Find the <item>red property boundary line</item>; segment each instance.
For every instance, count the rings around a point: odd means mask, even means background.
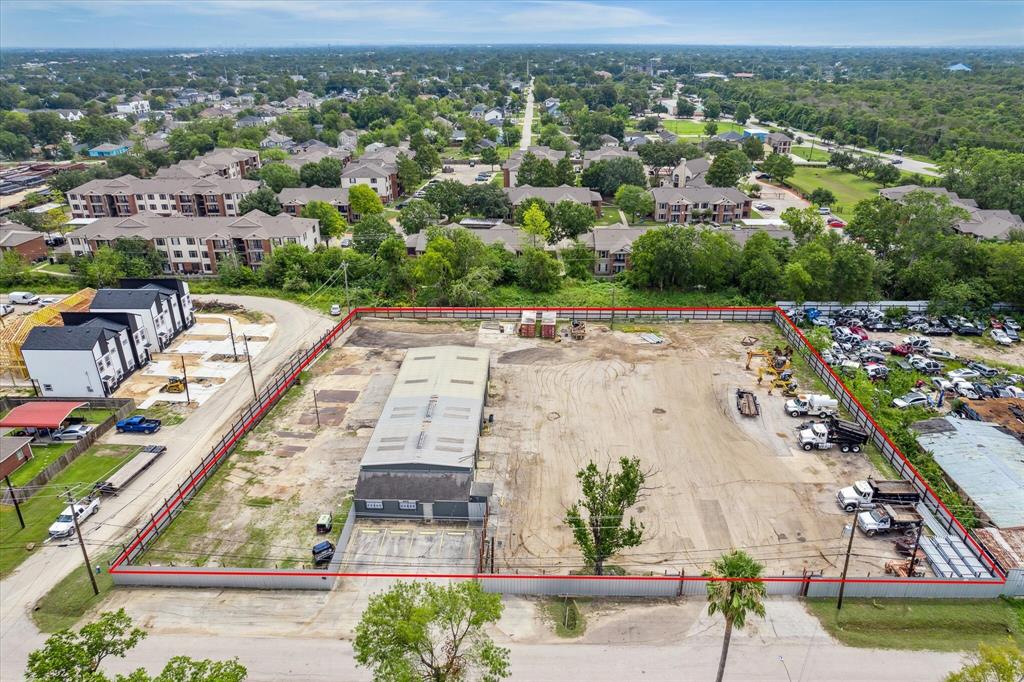
[[[1005,584],[1006,576],[946,506],[925,479],[846,386],[799,329],[778,307],[647,307],[519,306],[515,307],[426,307],[404,308],[380,307],[355,308],[344,318],[314,347],[313,351],[251,417],[243,425],[243,429],[226,442],[208,464],[149,521],[144,529],[110,566],[108,573],[116,575],[168,575],[278,577],[362,577],[367,578],[522,579],[600,581],[616,580],[689,582],[714,580],[743,582],[750,579],[717,579],[700,576],[592,576],[456,573],[447,574],[425,573],[363,573],[290,570],[172,570],[157,568],[120,568],[133,550],[155,531],[157,526],[208,471],[217,465],[240,439],[275,405],[278,398],[291,387],[294,379],[332,344],[337,336],[361,316],[395,315],[400,319],[421,315],[426,318],[432,314],[445,315],[444,319],[473,319],[473,313],[512,315],[528,310],[576,313],[669,313],[726,311],[771,313],[789,325],[810,353],[818,359],[854,404],[858,406],[909,470],[974,547],[997,579],[934,579],[787,577],[764,577],[761,582],[789,583],[906,584],[935,584],[991,586]]]

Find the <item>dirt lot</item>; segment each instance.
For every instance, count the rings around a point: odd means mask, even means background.
[[[767,564],[768,575],[799,573],[805,568],[837,575],[846,546],[840,532],[849,519],[834,503],[835,489],[873,472],[865,456],[826,451],[807,453],[794,447],[794,420],[782,412],[783,398],[759,388],[762,416],[745,420],[735,409],[734,390],[739,386],[755,386],[753,372],[744,372],[745,349],[739,341],[748,334],[771,339],[775,332],[766,325],[691,323],[655,327],[667,342],[661,345],[644,344],[636,334],[591,327],[586,341],[555,343],[492,334],[489,338],[505,347],[493,360],[488,412],[495,412],[494,431],[481,440],[482,479],[495,479],[499,519],[495,533],[499,563],[505,570],[548,573],[583,569],[569,529],[563,523],[564,511],[579,495],[575,473],[592,459],[602,466],[623,456],[638,456],[649,473],[647,494],[635,511],[646,527],[644,544],[624,552],[610,562],[632,572],[700,572],[723,551],[741,547]],[[892,544],[858,535],[856,549],[866,556],[850,562],[853,575],[879,574]]]
[[[836,488],[873,473],[865,457],[833,451],[806,453],[793,447],[796,421],[782,413],[783,398],[758,388],[763,414],[752,420],[738,416],[733,393],[738,386],[755,386],[755,374],[744,370],[746,348],[739,341],[750,334],[774,344],[777,334],[767,325],[692,323],[611,331],[591,324],[587,340],[562,342],[514,337],[511,325],[363,320],[313,367],[305,379],[246,440],[143,560],[155,563],[295,568],[307,564],[317,515],[333,510],[337,522],[354,486],[361,457],[407,348],[450,343],[492,348],[492,364],[487,413],[496,418],[481,440],[478,479],[495,482],[495,522],[487,531],[496,538],[496,566],[503,571],[561,573],[583,568],[564,519],[564,509],[579,495],[575,472],[591,459],[603,464],[623,456],[639,456],[649,473],[649,489],[635,511],[646,525],[645,543],[616,557],[611,563],[635,573],[698,573],[723,551],[742,547],[767,564],[769,575],[791,575],[805,568],[836,576],[846,547],[840,530],[849,519],[833,503]],[[402,523],[360,524],[344,562],[357,571],[383,562],[398,570],[428,570],[439,562],[469,566],[476,553],[476,534],[457,536],[463,529]],[[857,535],[853,575],[879,575],[892,543]],[[664,336],[664,345],[646,344],[637,332],[652,330]],[[312,389],[316,389],[321,425],[317,428]],[[442,535],[426,536],[421,531],[438,530]]]

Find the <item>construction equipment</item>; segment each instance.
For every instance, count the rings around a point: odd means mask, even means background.
[[[911,558],[904,560],[891,560],[885,563],[885,570],[886,574],[905,578],[911,576]],[[924,570],[920,568],[920,560],[915,562],[913,573],[913,577],[924,577]]]
[[[829,395],[815,394],[808,395],[800,395],[788,401],[785,405],[785,409],[788,414],[793,417],[798,417],[804,415],[809,415],[823,417],[834,415],[838,413],[838,401]]]
[[[185,391],[185,380],[181,377],[173,376],[168,378],[167,384],[160,388],[161,392],[174,393],[181,393]]]
[[[573,320],[571,324],[570,334],[572,339],[577,340],[583,340],[586,335],[586,321],[581,321]]]
[[[790,369],[793,350],[788,346],[784,348],[775,347],[771,351],[765,350],[751,350],[747,351],[747,361],[745,369],[750,370],[752,361],[754,357],[761,357],[767,360],[766,370],[778,373]]]
[[[779,389],[784,397],[797,397],[798,384],[792,377],[792,370],[787,370],[783,371],[777,375],[770,371],[765,370],[765,368],[759,368],[758,377],[758,385],[762,385],[764,374],[769,375],[768,392],[770,396],[774,390]]]
[[[760,412],[759,403],[757,397],[752,391],[744,389],[737,389],[736,396],[737,409],[743,416],[752,417],[758,416]]]

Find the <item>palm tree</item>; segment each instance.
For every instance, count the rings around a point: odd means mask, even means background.
[[[743,629],[748,612],[763,618],[765,614],[764,599],[766,592],[766,586],[760,579],[764,566],[753,559],[743,551],[737,550],[722,556],[713,563],[711,572],[704,575],[723,580],[710,580],[707,584],[708,614],[721,613],[725,619],[726,626],[716,682],[721,682],[723,678],[733,626]]]

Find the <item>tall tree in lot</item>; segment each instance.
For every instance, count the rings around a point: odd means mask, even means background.
[[[889,163],[880,163],[875,169],[873,173],[874,179],[885,187],[891,185],[893,185],[900,181],[902,175],[897,167]]]
[[[407,193],[413,192],[415,188],[419,185],[423,177],[422,169],[415,161],[404,154],[397,155],[397,175],[399,183],[403,191]]]
[[[713,137],[717,134],[718,130],[718,125],[716,121],[712,120],[707,120],[704,126],[704,133],[708,138]]]
[[[539,158],[531,152],[527,152],[522,159],[517,174],[516,186],[550,187],[557,186],[557,174],[555,166],[549,160]]]
[[[615,193],[615,202],[623,211],[632,216],[633,223],[641,215],[645,216],[653,213],[654,207],[654,201],[652,196],[648,191],[641,187],[633,185],[621,185]]]
[[[1019,682],[1024,679],[1024,653],[1011,638],[1007,638],[1006,643],[999,645],[980,644],[977,651],[968,656],[968,660],[960,670],[950,673],[943,682]]]
[[[741,145],[741,149],[750,161],[758,161],[764,158],[764,144],[756,137],[752,135],[743,139]]]
[[[382,214],[371,214],[363,217],[352,229],[353,239],[353,246],[357,251],[369,255],[374,255],[383,241],[389,237],[396,234],[389,221]]]
[[[758,232],[750,237],[744,246],[739,273],[739,282],[744,292],[757,301],[769,301],[776,295],[782,269],[779,256],[779,246],[767,232]]]
[[[491,171],[500,161],[500,157],[497,148],[491,147],[486,147],[481,152],[481,161],[491,167]]]
[[[717,119],[721,113],[721,101],[716,97],[712,98],[707,98],[704,103],[703,108],[704,117],[707,119]]]
[[[108,682],[112,679],[99,668],[107,658],[124,658],[147,634],[144,630],[134,627],[130,617],[121,609],[116,612],[104,612],[97,621],[84,625],[78,632],[64,630],[49,637],[41,648],[29,654],[26,679],[36,682],[58,681],[77,682]],[[235,660],[227,661],[193,660],[183,655],[171,658],[159,676],[152,677],[141,668],[126,676],[117,676],[117,682],[240,682],[247,677],[247,669]]]
[[[382,213],[384,209],[383,204],[377,192],[367,185],[358,184],[350,187],[348,193],[350,212],[355,215],[361,217]]]
[[[300,174],[290,167],[282,163],[272,163],[262,166],[258,171],[259,179],[275,193],[279,193],[282,189],[287,188],[298,187],[302,184]]]
[[[422,200],[412,200],[402,209],[398,218],[399,223],[406,234],[416,234],[437,223],[440,215],[436,207],[428,201]]]
[[[472,215],[490,218],[506,218],[512,209],[507,195],[501,187],[491,183],[469,185],[465,188],[463,199],[464,210]]]
[[[537,292],[548,292],[556,290],[559,284],[561,266],[557,260],[541,248],[531,246],[523,249],[522,254],[516,259],[517,282],[523,287],[530,291]]]
[[[329,203],[321,201],[311,201],[302,210],[301,217],[317,219],[319,221],[320,233],[323,238],[328,241],[344,234],[348,226],[346,221],[337,209]]]
[[[572,245],[560,252],[560,257],[563,262],[565,270],[567,276],[583,281],[591,280],[594,276],[594,266],[596,258],[594,251],[590,246],[575,240]]]
[[[808,198],[814,206],[825,207],[831,207],[835,205],[837,201],[837,198],[831,190],[822,187],[818,187],[809,194]]]
[[[300,168],[299,176],[303,184],[309,187],[313,186],[328,187],[339,187],[341,183],[342,162],[338,159],[331,157],[325,157],[318,162],[305,164]]]
[[[243,215],[252,211],[258,210],[272,216],[277,215],[281,212],[281,206],[276,194],[270,187],[261,187],[242,198],[239,204],[239,213]]]
[[[622,185],[633,185],[641,187],[647,187],[647,177],[642,160],[630,158],[616,158],[594,163],[587,167],[582,174],[582,185],[599,192],[603,197],[613,197]]]
[[[626,522],[626,515],[631,507],[638,501],[646,483],[646,474],[641,468],[639,458],[621,457],[618,471],[612,471],[608,466],[602,472],[592,460],[576,474],[581,486],[582,499],[574,503],[566,512],[565,522],[572,530],[575,541],[587,563],[592,566],[596,575],[604,575],[605,562],[620,550],[638,546],[642,543],[644,526],[632,517]]]
[[[522,229],[531,239],[531,245],[535,247],[548,241],[551,236],[551,225],[544,212],[538,205],[534,204],[529,206],[523,214],[522,223]]]
[[[825,229],[824,219],[812,205],[803,209],[791,207],[782,212],[780,217],[793,233],[795,241],[798,245],[806,243],[821,235]]]
[[[553,242],[568,238],[573,239],[587,232],[594,226],[596,219],[596,214],[592,206],[571,201],[563,200],[556,205],[554,211],[554,220],[551,238]]]
[[[428,186],[425,192],[425,199],[435,205],[442,214],[451,220],[458,214],[464,212],[464,198],[467,190],[466,186],[456,180],[445,180]]]
[[[743,629],[749,613],[763,618],[765,614],[764,600],[766,595],[766,585],[760,580],[764,567],[740,549],[722,556],[713,563],[711,571],[705,575],[718,579],[707,581],[708,615],[721,614],[725,620],[725,631],[716,681],[721,682],[723,679],[733,627]]]
[[[751,109],[748,103],[744,101],[742,101],[737,104],[733,117],[736,122],[741,125],[745,124],[750,117],[751,113]]]
[[[743,152],[736,149],[733,149],[727,152],[717,155],[711,164],[706,174],[707,183],[714,187],[735,187],[741,178],[745,176],[750,167],[748,158]]]
[[[372,671],[374,679],[392,682],[411,682],[418,680],[437,682],[461,682],[472,678],[495,682],[509,675],[509,651],[494,644],[485,630],[486,625],[498,622],[503,609],[500,595],[485,593],[477,581],[464,581],[438,585],[425,582],[397,581],[386,591],[372,596],[356,627],[353,647],[357,664]]]
[[[695,105],[687,99],[680,97],[676,103],[676,115],[681,118],[687,118],[692,117],[696,110]]]
[[[571,158],[567,155],[560,159],[555,166],[555,179],[556,185],[563,185],[576,186],[577,175]]]
[[[861,300],[871,300],[875,293],[874,278],[875,280],[876,258],[861,245],[853,242],[846,242],[834,247],[832,258],[831,282],[833,299],[846,303]]]
[[[795,166],[792,160],[788,156],[772,153],[761,165],[761,170],[771,176],[772,179],[785,185],[787,179],[795,173]]]

